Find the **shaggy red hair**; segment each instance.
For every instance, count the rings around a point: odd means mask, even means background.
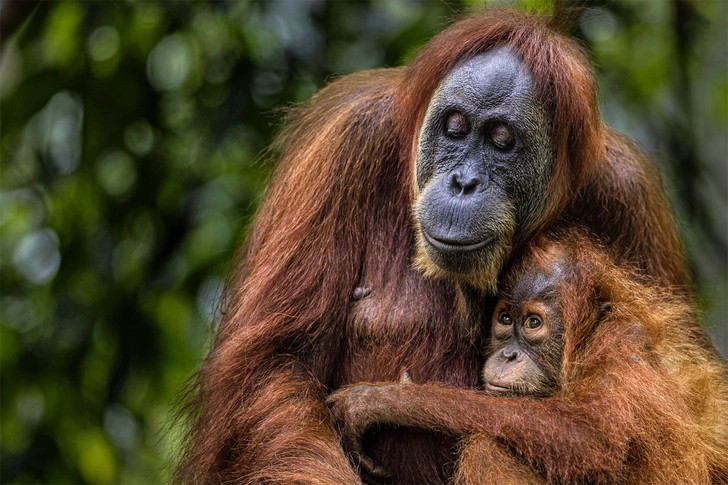
[[[263,203],[227,285],[225,310],[213,346],[190,390],[191,425],[176,480],[193,483],[355,483],[359,481],[342,450],[323,401],[326,395],[343,384],[365,380],[396,379],[403,366],[419,372],[419,379],[440,381],[463,387],[476,387],[481,363],[479,313],[470,309],[452,282],[425,280],[412,266],[416,241],[411,216],[414,152],[420,125],[432,92],[450,69],[469,55],[500,45],[508,45],[523,58],[524,67],[530,70],[542,100],[551,110],[557,163],[548,210],[531,232],[576,220],[588,226],[595,236],[662,282],[688,288],[691,282],[670,210],[655,169],[632,148],[602,126],[598,117],[593,80],[587,59],[577,43],[550,27],[549,20],[506,10],[494,10],[456,23],[431,41],[407,67],[369,71],[345,77],[320,90],[309,102],[293,111],[277,146],[281,154]],[[383,453],[397,479],[419,481],[448,479],[440,460],[452,459],[446,447],[428,437],[396,432],[383,439],[395,451]],[[364,285],[373,288],[371,297],[352,302],[353,288]],[[398,454],[420,457],[397,470]]]

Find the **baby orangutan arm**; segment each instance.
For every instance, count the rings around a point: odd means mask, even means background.
[[[363,450],[358,440],[371,426],[390,425],[438,432],[463,439],[455,482],[459,484],[602,484],[723,483],[726,459],[722,414],[710,415],[692,400],[695,394],[706,393],[714,409],[724,408],[725,368],[709,365],[709,352],[698,346],[701,334],[682,331],[678,323],[694,316],[688,303],[634,284],[617,269],[600,263],[597,256],[581,264],[553,250],[533,259],[535,267],[523,272],[495,308],[487,360],[483,369],[483,390],[457,388],[439,383],[372,383],[343,387],[329,396],[327,403],[345,441],[360,455]],[[364,469],[378,470],[365,455],[359,460]],[[553,260],[545,272],[541,266],[550,255]],[[711,384],[696,387],[696,382]]]
[[[329,396],[328,403],[344,439],[356,453],[363,453],[357,439],[370,427],[379,424],[386,424],[430,430],[457,436],[469,437],[479,434],[507,445],[528,464],[540,464],[548,477],[562,483],[578,482],[578,477],[607,477],[620,467],[627,449],[626,430],[634,428],[629,422],[618,423],[619,416],[608,417],[609,409],[620,409],[619,403],[595,402],[583,405],[557,398],[499,397],[477,390],[460,389],[434,383],[420,384],[367,384],[345,387]],[[361,466],[376,476],[378,469],[367,456],[361,456]],[[584,457],[591,457],[587,464]]]

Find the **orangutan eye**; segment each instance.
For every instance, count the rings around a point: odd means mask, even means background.
[[[500,314],[498,318],[498,322],[502,325],[508,326],[512,325],[512,318],[510,314],[505,312],[504,312]]]
[[[542,326],[542,322],[540,318],[536,316],[531,316],[526,320],[525,326],[529,329],[537,329],[541,327]]]
[[[470,128],[467,118],[461,113],[456,111],[448,114],[446,121],[446,132],[448,136],[455,138],[460,138],[468,134],[470,130]]]
[[[513,147],[515,143],[515,136],[511,128],[505,124],[498,124],[491,129],[490,138],[492,142],[498,149],[507,150]]]

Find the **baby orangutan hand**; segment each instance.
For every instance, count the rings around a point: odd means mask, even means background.
[[[340,432],[344,446],[348,453],[363,472],[375,478],[386,478],[390,476],[385,468],[374,463],[372,459],[365,454],[361,438],[368,428],[378,422],[382,413],[386,408],[385,398],[391,389],[400,386],[401,384],[386,383],[388,384],[362,384],[343,387],[330,395],[326,401],[336,424]]]

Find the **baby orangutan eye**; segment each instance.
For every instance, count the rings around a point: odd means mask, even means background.
[[[542,326],[542,322],[540,318],[536,316],[530,316],[526,321],[525,326],[529,329],[537,329],[541,327]]]
[[[498,322],[502,325],[508,326],[512,325],[512,318],[510,314],[506,312],[504,312],[500,314],[498,318]]]

